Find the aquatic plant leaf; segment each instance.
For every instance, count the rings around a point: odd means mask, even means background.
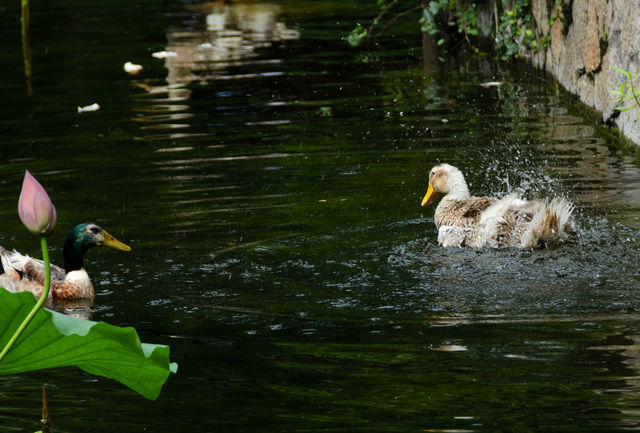
[[[69,316],[41,308],[0,364],[0,376],[50,368],[76,366],[89,373],[115,379],[147,398],[152,400],[157,398],[170,373],[177,371],[177,364],[169,362],[169,346],[141,343],[134,328],[113,326],[104,322],[94,322]],[[6,343],[37,301],[30,292],[11,293],[0,287],[0,349]]]

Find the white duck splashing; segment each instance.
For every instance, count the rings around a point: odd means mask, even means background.
[[[493,197],[471,197],[466,182],[460,170],[448,164],[439,164],[430,171],[428,191],[421,203],[423,207],[433,203],[439,193],[446,194],[437,206],[434,218],[438,233],[438,243],[443,246],[482,248],[486,246],[496,247],[509,246],[524,248],[534,248],[564,241],[572,227],[571,218],[573,205],[564,198],[559,198],[527,201],[521,200],[515,192],[500,199]]]

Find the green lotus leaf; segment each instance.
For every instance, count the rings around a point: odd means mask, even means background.
[[[41,308],[0,364],[0,376],[36,370],[60,367],[76,366],[89,373],[115,379],[147,398],[153,400],[157,398],[169,374],[177,372],[177,364],[169,362],[169,346],[141,343],[136,331],[131,327],[118,327],[102,322],[95,322],[77,318]],[[0,350],[6,344],[25,317],[36,303],[35,297],[30,292],[11,293],[0,287]]]

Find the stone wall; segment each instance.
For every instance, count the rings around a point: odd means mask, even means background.
[[[623,113],[614,110],[615,105],[610,92],[613,86],[622,82],[624,77],[611,68],[615,67],[640,73],[640,0],[565,0],[561,7],[553,0],[532,0],[531,4],[539,35],[546,36],[550,39],[549,45],[532,57],[533,64],[552,73],[568,91],[577,95],[584,103],[600,112],[605,123],[615,125],[628,138],[640,146],[640,120],[637,116],[639,110],[631,110]],[[552,17],[562,18],[553,20],[550,28],[548,23]]]

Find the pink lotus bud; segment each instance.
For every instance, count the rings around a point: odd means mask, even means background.
[[[26,228],[33,234],[47,234],[52,231],[57,221],[57,213],[54,206],[45,190],[37,180],[33,177],[29,171],[26,170],[18,205],[19,215]]]

